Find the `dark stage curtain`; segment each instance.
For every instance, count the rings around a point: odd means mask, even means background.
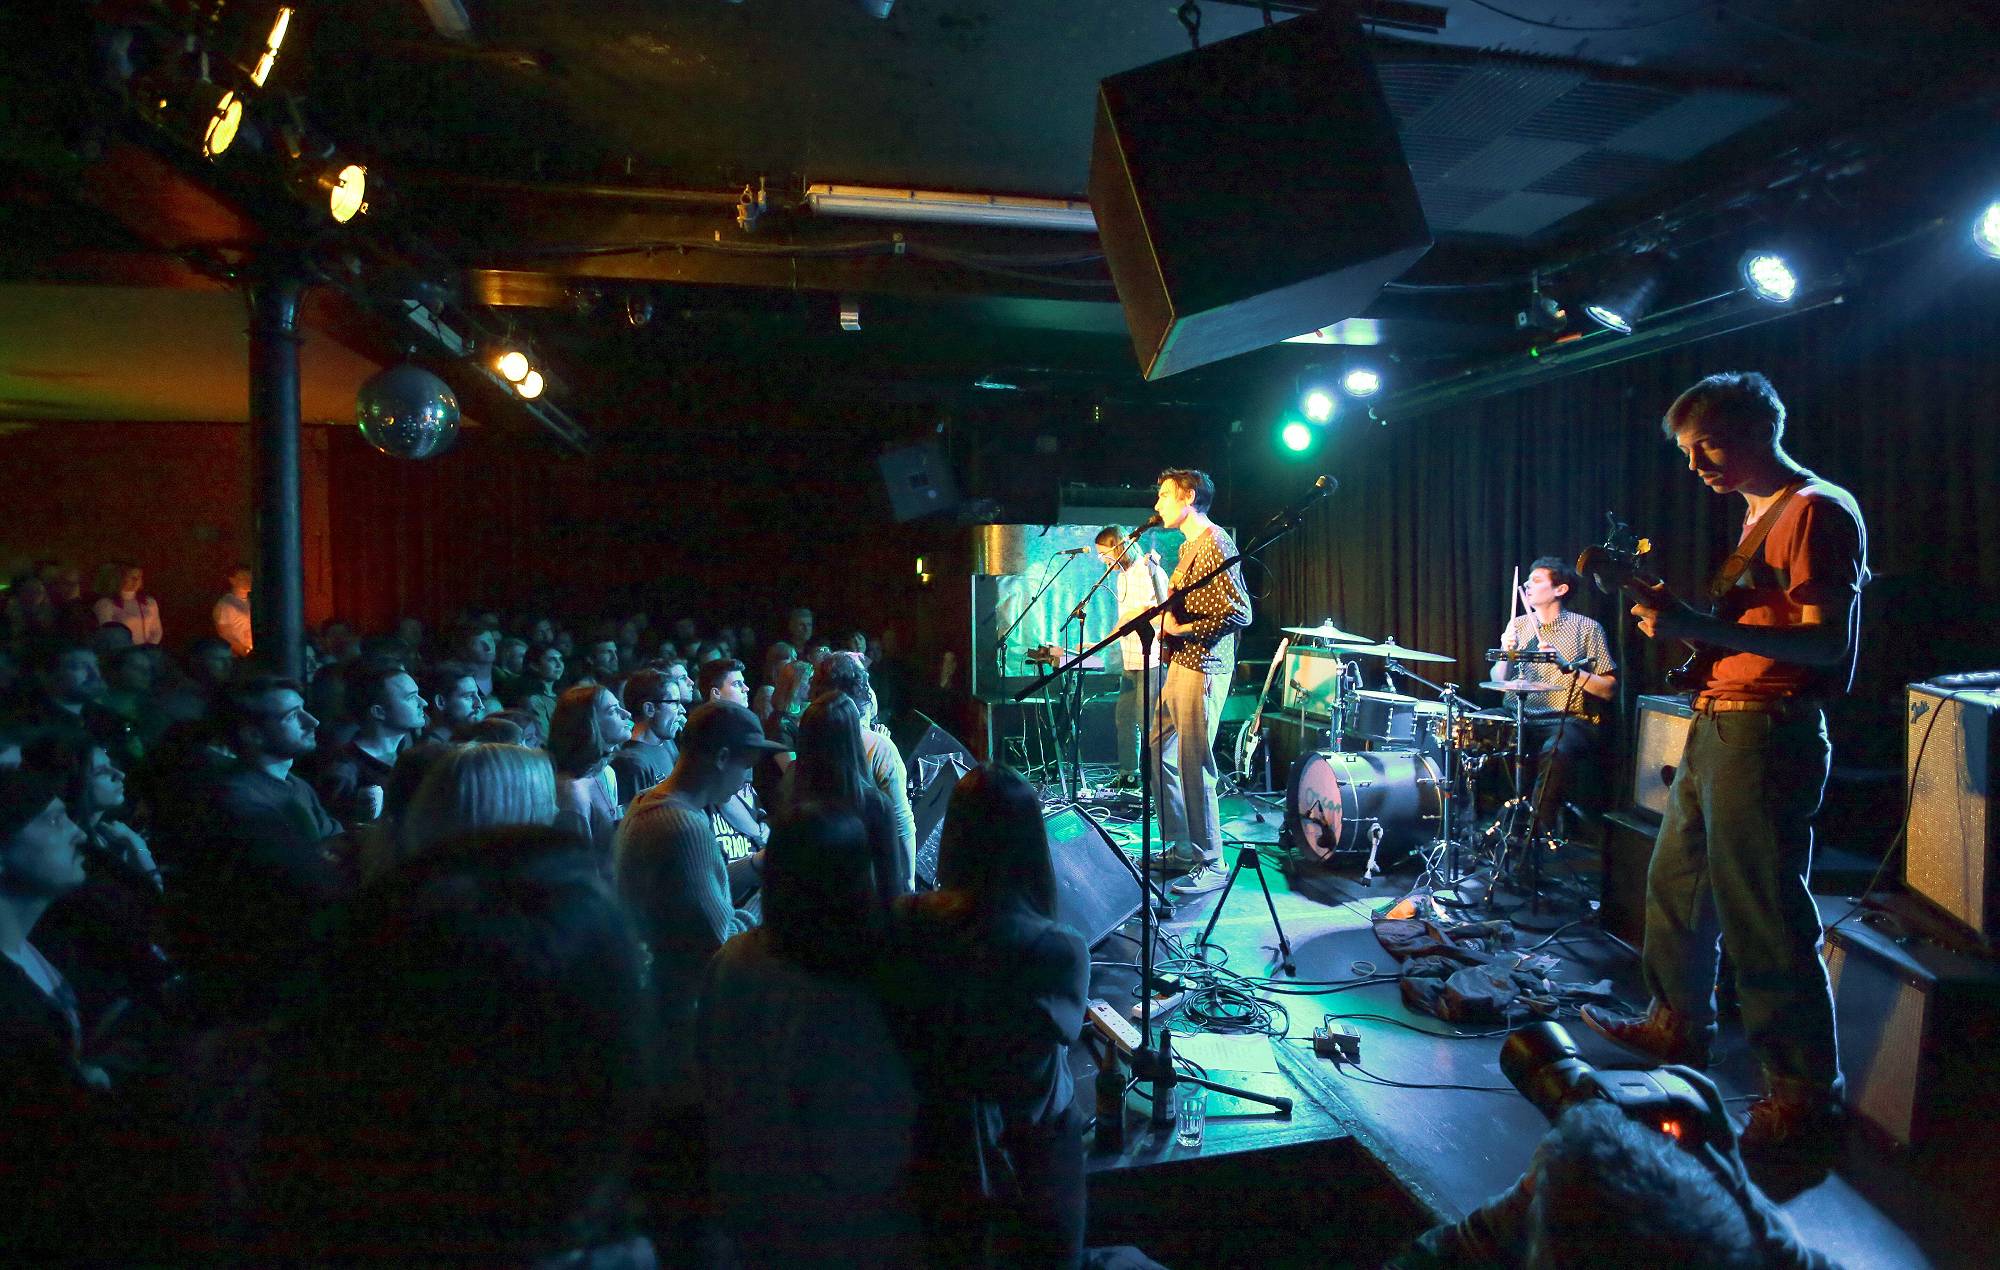
[[[1272,627],[1331,619],[1348,629],[1456,657],[1446,676],[1466,685],[1485,677],[1484,650],[1494,645],[1508,613],[1510,571],[1543,554],[1571,557],[1604,535],[1605,513],[1612,510],[1654,541],[1658,569],[1682,595],[1695,595],[1740,528],[1741,500],[1713,496],[1689,475],[1658,422],[1674,396],[1703,375],[1722,370],[1761,370],[1771,377],[1790,411],[1784,441],[1795,459],[1855,493],[1867,519],[1875,581],[1865,595],[1861,682],[1835,717],[1836,761],[1894,767],[1902,762],[1901,685],[1938,671],[2000,665],[1995,633],[2000,571],[2000,432],[1993,417],[2000,398],[2000,274],[1989,268],[1960,282],[1955,296],[1897,320],[1909,297],[1878,296],[1402,422],[1387,403],[1388,426],[1346,423],[1327,441],[1324,466],[1343,483],[1292,538],[1273,550],[1265,614]],[[1578,605],[1629,651],[1625,691],[1655,691],[1666,656],[1632,630],[1622,602],[1593,595]]]

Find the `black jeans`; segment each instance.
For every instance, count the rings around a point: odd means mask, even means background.
[[[1553,716],[1545,719],[1529,718],[1524,721],[1524,748],[1537,756],[1538,776],[1533,798],[1536,814],[1533,828],[1536,833],[1544,832],[1555,823],[1570,790],[1574,788],[1577,772],[1599,748],[1599,725],[1575,716]]]

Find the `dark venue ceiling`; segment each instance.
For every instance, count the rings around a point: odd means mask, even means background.
[[[1095,85],[1101,77],[1187,50],[1190,34],[1166,0],[741,0],[325,0],[307,0],[266,97],[292,96],[315,131],[368,164],[375,194],[332,278],[357,295],[433,277],[477,333],[525,338],[549,367],[559,405],[589,429],[644,416],[632,403],[668,378],[748,365],[768,392],[835,391],[907,402],[972,395],[975,381],[1145,404],[1189,403],[1238,410],[1246,393],[1342,353],[1329,345],[1284,345],[1157,382],[1141,382],[1093,233],[840,218],[803,207],[805,187],[817,182],[1082,199],[1087,179]],[[1668,303],[1731,289],[1734,256],[1759,229],[1811,230],[1837,273],[1850,257],[1952,211],[1974,178],[1992,174],[1993,15],[1979,6],[1766,0],[1456,0],[1435,6],[1383,2],[1359,5],[1437,247],[1367,312],[1403,391],[1562,334],[1516,328],[1536,277],[1564,305],[1637,251],[1666,261]],[[208,166],[154,131],[140,145],[241,213],[235,229],[163,217],[139,195],[107,196],[104,175],[12,143],[8,160],[30,194],[12,210],[3,264],[12,280],[136,280],[148,271],[104,259],[148,247],[177,257],[148,280],[204,286],[240,267],[270,225],[252,160]],[[36,50],[126,15],[205,13],[211,5],[80,5],[86,20],[10,17],[11,76],[60,96],[63,77],[98,74],[85,57],[45,58]],[[1191,7],[1204,45],[1287,19],[1306,5],[1206,2]],[[381,305],[322,303],[324,325],[379,357],[401,340]],[[761,214],[745,229],[736,204],[745,188],[762,191]],[[841,300],[859,306],[860,332],[840,330]]]

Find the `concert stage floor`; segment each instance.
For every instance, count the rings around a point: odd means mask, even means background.
[[[1452,1031],[1443,1021],[1406,1010],[1394,981],[1336,987],[1374,970],[1394,975],[1394,962],[1372,935],[1371,914],[1400,898],[1409,875],[1363,884],[1356,868],[1289,877],[1269,862],[1265,871],[1297,964],[1297,994],[1269,997],[1284,1006],[1283,1037],[1260,1064],[1254,1048],[1220,1058],[1275,1072],[1218,1071],[1217,1080],[1289,1092],[1297,1104],[1290,1119],[1212,1096],[1205,1143],[1192,1151],[1175,1146],[1172,1128],[1148,1134],[1142,1097],[1129,1099],[1125,1148],[1091,1155],[1091,1244],[1134,1243],[1175,1270],[1202,1265],[1374,1265],[1433,1220],[1462,1215],[1514,1181],[1525,1168],[1547,1124],[1500,1074],[1498,1036],[1448,1039],[1407,1030]],[[1810,1244],[1849,1267],[1991,1264],[2000,1231],[1987,1172],[1958,1161],[1920,1167],[1857,1131],[1833,1172],[1805,1179],[1758,1175]],[[1276,936],[1253,873],[1243,872],[1212,936],[1232,970],[1255,977],[1276,973]],[[1543,950],[1563,958],[1554,978],[1591,981],[1609,977],[1628,1004],[1642,1001],[1633,956],[1586,926],[1560,932]],[[1093,949],[1093,993],[1123,1010],[1136,1002],[1137,918]],[[1310,1037],[1327,1013],[1348,1015],[1361,1037],[1361,1074],[1313,1057]],[[1738,1031],[1724,1030],[1712,1075],[1739,1109],[1755,1089],[1755,1070]],[[1224,802],[1225,833],[1235,841],[1272,843],[1280,817],[1253,820],[1247,799]],[[1213,910],[1220,891],[1181,904],[1162,932],[1192,943]],[[1631,1059],[1578,1024],[1570,1027],[1587,1059],[1602,1066],[1631,1066]],[[1088,1104],[1092,1067],[1078,1046],[1079,1098]],[[1136,825],[1114,834],[1136,847]],[[1524,930],[1523,945],[1543,938]]]

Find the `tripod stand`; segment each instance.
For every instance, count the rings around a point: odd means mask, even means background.
[[[1281,924],[1263,867],[1258,845],[1245,843],[1241,845],[1227,881],[1195,946],[1197,951],[1209,945],[1211,935],[1246,864],[1255,873],[1277,936],[1281,967],[1285,973],[1297,976],[1291,946]]]

